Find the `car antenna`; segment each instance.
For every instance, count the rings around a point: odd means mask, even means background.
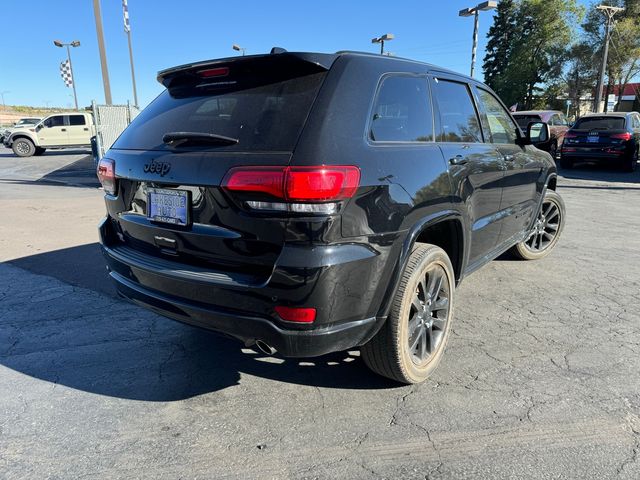
[[[273,47],[270,52],[271,55],[276,54],[287,53],[287,50],[283,48],[279,47]]]

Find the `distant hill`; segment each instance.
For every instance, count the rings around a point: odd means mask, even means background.
[[[5,107],[0,106],[0,125],[11,125],[18,121],[19,119],[27,117],[38,117],[42,118],[51,114],[60,112],[73,111],[69,109],[57,107],[49,107],[51,108],[43,107],[19,106],[10,106],[8,105]]]

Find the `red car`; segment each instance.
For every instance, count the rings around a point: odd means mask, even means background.
[[[526,131],[527,125],[532,122],[543,122],[549,125],[551,136],[548,142],[536,146],[543,150],[548,151],[555,160],[559,151],[558,147],[562,145],[565,133],[569,130],[569,125],[565,115],[561,111],[543,110],[537,111],[519,111],[512,114],[514,118],[522,130]]]

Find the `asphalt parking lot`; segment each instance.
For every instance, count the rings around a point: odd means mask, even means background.
[[[0,407],[0,476],[4,478],[396,478],[411,479],[458,478],[640,478],[640,172],[630,174],[588,166],[565,172],[558,184],[567,205],[568,221],[558,247],[546,260],[524,263],[504,256],[466,279],[457,292],[453,334],[442,364],[430,381],[414,387],[399,386],[370,374],[355,351],[304,361],[267,358],[226,339],[160,317],[114,297],[97,244],[96,225],[104,209],[87,152],[53,153],[22,160],[0,147]]]

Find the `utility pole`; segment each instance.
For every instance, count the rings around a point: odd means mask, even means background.
[[[614,20],[614,16],[618,13],[625,10],[624,8],[608,6],[606,5],[601,5],[596,7],[599,10],[605,15],[606,19],[604,44],[602,61],[596,91],[596,95],[594,109],[596,113],[600,112],[600,105],[602,98],[602,93],[608,57],[608,51]]]
[[[106,56],[102,22],[100,0],[93,0],[94,12],[100,57],[105,97],[105,101],[107,105],[112,105],[112,99],[109,78]]]

